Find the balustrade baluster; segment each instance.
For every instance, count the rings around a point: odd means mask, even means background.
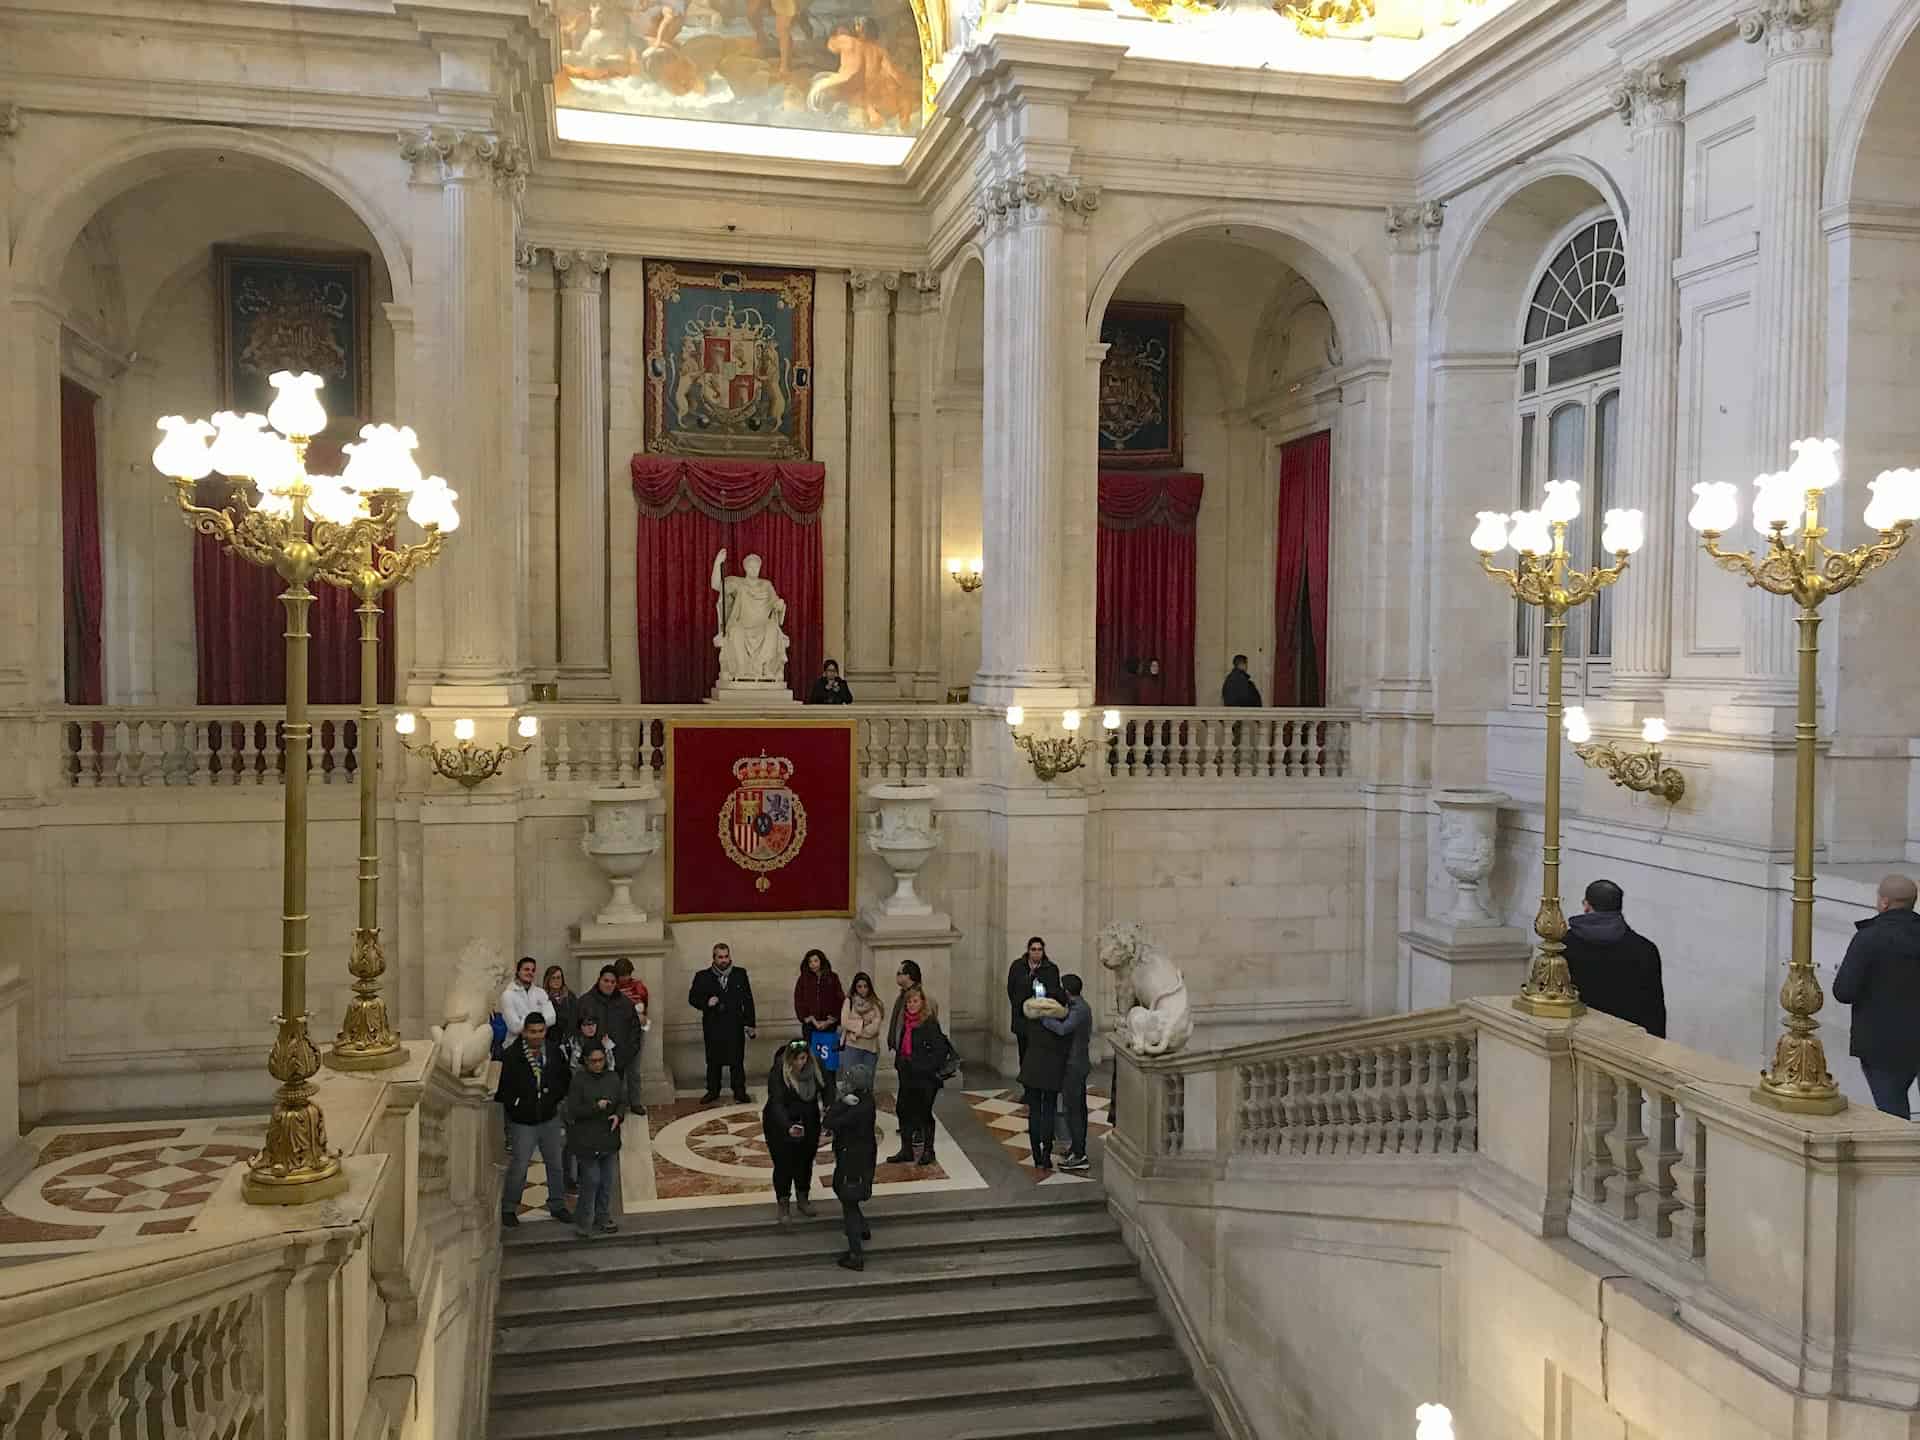
[[[1580,1094],[1583,1112],[1580,1127],[1580,1150],[1577,1162],[1576,1185],[1582,1197],[1594,1204],[1604,1204],[1606,1196],[1606,1182],[1616,1173],[1608,1141],[1616,1122],[1616,1093],[1612,1076],[1590,1066],[1582,1066],[1580,1078]]]
[[[1655,1239],[1670,1239],[1672,1235],[1672,1215],[1682,1207],[1676,1196],[1674,1169],[1682,1157],[1678,1148],[1676,1100],[1664,1093],[1648,1092],[1647,1109],[1649,1150],[1645,1157],[1647,1191],[1641,1202],[1639,1219],[1644,1230]]]
[[[888,747],[887,752],[888,774],[890,778],[904,780],[908,778],[907,763],[907,729],[909,722],[903,717],[890,717],[887,722]]]
[[[1605,1138],[1613,1173],[1608,1176],[1605,1187],[1605,1208],[1618,1219],[1632,1221],[1638,1219],[1641,1195],[1646,1188],[1642,1170],[1642,1154],[1647,1138],[1642,1127],[1642,1090],[1635,1082],[1622,1078],[1615,1078],[1616,1094],[1614,1121]]]
[[[1699,1261],[1705,1258],[1707,1241],[1706,1221],[1707,1129],[1682,1105],[1676,1123],[1676,1149],[1678,1157],[1670,1168],[1674,1206],[1669,1226],[1671,1244],[1686,1260]]]
[[[1456,1037],[1449,1042],[1456,1056],[1455,1075],[1455,1097],[1458,1118],[1453,1147],[1456,1152],[1471,1152],[1477,1149],[1477,1087],[1478,1081],[1476,1039],[1472,1033]]]
[[[555,740],[552,754],[553,778],[560,782],[570,782],[574,777],[573,754],[573,729],[575,722],[570,719],[562,719],[554,726]]]

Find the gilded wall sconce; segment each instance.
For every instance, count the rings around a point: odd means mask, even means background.
[[[1642,739],[1650,747],[1642,752],[1622,751],[1610,742],[1593,742],[1591,726],[1582,707],[1568,707],[1564,719],[1565,731],[1575,753],[1583,762],[1601,770],[1617,785],[1632,791],[1656,795],[1673,804],[1685,794],[1685,778],[1674,768],[1661,766],[1661,745],[1669,736],[1664,720],[1656,717],[1643,722]]]
[[[395,717],[395,727],[403,748],[426,759],[437,774],[471,789],[498,774],[508,760],[529,750],[538,734],[539,722],[535,715],[522,715],[517,719],[517,734],[525,742],[517,745],[510,742],[485,747],[475,744],[475,722],[469,718],[457,718],[454,723],[455,745],[443,745],[430,741],[420,745],[410,744],[408,738],[417,731],[417,717],[409,711]]]
[[[965,593],[971,594],[979,590],[984,582],[981,557],[976,556],[968,559],[955,558],[949,561],[949,574],[956,585]]]
[[[1021,733],[1019,728],[1025,721],[1024,708],[1015,704],[1007,709],[1006,718],[1015,746],[1027,755],[1037,779],[1045,783],[1080,768],[1094,743],[1091,738],[1078,736],[1083,719],[1081,711],[1073,708],[1062,713],[1061,723],[1066,735],[1038,737]],[[1116,730],[1121,722],[1118,710],[1107,710],[1103,716],[1103,728],[1108,731]]]

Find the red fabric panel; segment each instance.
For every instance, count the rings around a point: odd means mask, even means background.
[[[1197,550],[1194,526],[1203,492],[1202,476],[1103,472],[1099,477],[1097,541],[1095,699],[1101,705],[1191,705],[1195,703],[1194,650]],[[1160,675],[1128,674],[1126,660],[1160,660]]]
[[[761,723],[673,724],[670,731],[672,796],[667,860],[669,919],[752,918],[799,914],[844,916],[852,914],[855,829],[854,722],[800,722],[783,725]],[[790,762],[791,772],[756,792],[734,773],[734,763],[762,757]],[[769,822],[763,834],[743,833],[734,823],[763,813]],[[730,854],[723,833],[735,841]]]
[[[1330,522],[1330,477],[1331,433],[1323,431],[1290,442],[1281,449],[1276,577],[1275,654],[1271,704],[1282,707],[1304,704],[1297,685],[1298,648],[1303,590],[1318,677],[1318,701],[1323,704],[1326,691],[1326,656]]]
[[[104,699],[102,643],[103,590],[95,396],[85,388],[63,377],[61,383],[61,432],[63,559],[65,599],[65,699],[69,705],[99,705]]]
[[[815,462],[788,462],[703,460],[669,456],[635,455],[630,463],[635,492],[642,510],[657,516],[668,509],[702,508],[718,518],[741,519],[775,504],[799,519],[817,519],[824,501],[825,465]]]
[[[249,563],[224,549],[214,537],[195,534],[194,581],[198,703],[204,705],[278,705],[285,700],[285,610],[278,598],[286,586],[275,571]],[[309,702],[318,706],[360,703],[358,599],[348,591],[315,582],[315,601],[309,611]],[[383,598],[383,613],[379,625],[379,704],[392,703],[395,682],[394,629],[395,595],[390,591]]]
[[[727,549],[726,573],[740,576],[746,555],[759,554],[763,573],[787,605],[788,663],[786,678],[797,698],[804,698],[824,659],[823,543],[819,523],[795,518],[782,507],[816,517],[824,494],[824,465],[765,462],[698,462],[669,457],[635,456],[632,463],[636,496],[642,505],[636,536],[637,595],[641,694],[651,703],[696,703],[710,695],[718,677],[717,596],[710,586],[712,560],[719,549]],[[727,519],[708,513],[718,507]]]

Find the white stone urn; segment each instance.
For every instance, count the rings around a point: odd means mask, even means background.
[[[880,915],[899,917],[925,917],[933,914],[933,907],[915,891],[916,877],[938,847],[933,808],[939,788],[926,784],[897,784],[884,782],[870,787],[867,793],[876,809],[873,826],[866,838],[868,847],[886,863],[895,879],[895,892],[877,907]]]
[[[634,904],[630,887],[662,844],[660,835],[651,828],[651,809],[660,792],[650,780],[642,785],[598,788],[589,791],[590,819],[580,841],[581,852],[596,863],[612,885],[612,897],[596,916],[594,924],[604,927],[629,927],[646,925],[648,916]]]
[[[1496,853],[1498,809],[1512,798],[1504,792],[1488,788],[1445,788],[1434,791],[1431,797],[1441,816],[1441,865],[1456,887],[1453,908],[1443,919],[1457,928],[1493,928],[1503,924],[1486,903],[1484,885],[1492,870]]]

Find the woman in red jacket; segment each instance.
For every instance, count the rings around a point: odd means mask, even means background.
[[[814,1033],[837,1031],[845,998],[841,983],[825,953],[818,949],[809,949],[804,956],[794,990],[794,1008],[802,1033],[802,1040],[811,1047]]]

